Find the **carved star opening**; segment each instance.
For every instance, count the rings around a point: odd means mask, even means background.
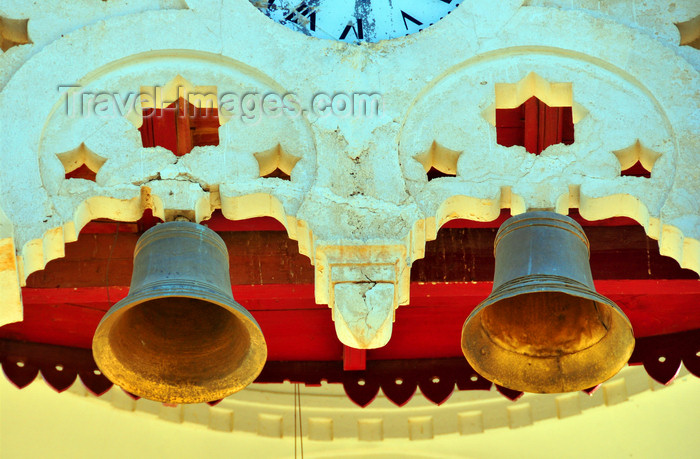
[[[219,115],[217,90],[216,86],[194,86],[181,76],[177,76],[163,87],[155,86],[141,88],[142,123],[139,129],[144,147],[163,146],[179,157],[188,153],[196,146],[219,145],[218,128],[223,122]]]
[[[681,46],[685,45],[700,49],[700,15],[699,15],[687,21],[675,24],[679,31],[680,35],[680,44]]]
[[[622,150],[612,151],[620,163],[621,171],[621,176],[651,177],[651,172],[656,161],[662,154],[643,146],[639,140],[638,140],[630,146]]]
[[[89,180],[95,182],[97,173],[107,160],[107,159],[98,155],[81,143],[77,148],[56,155],[63,165],[65,170],[65,178],[70,179],[79,178]]]
[[[428,177],[428,181],[442,177],[454,177],[457,173],[457,163],[462,152],[449,149],[435,142],[433,142],[430,148],[423,153],[414,156],[415,159],[422,164]]]
[[[574,124],[586,116],[587,112],[583,107],[573,101],[573,83],[553,83],[532,72],[518,83],[496,83],[495,88],[495,103],[481,113],[496,128],[498,144],[509,147],[516,145],[525,147],[528,152],[537,155],[549,146],[560,143],[571,145],[574,141]]]
[[[255,153],[254,156],[259,165],[259,173],[260,177],[271,178],[278,178],[289,181],[291,180],[291,173],[296,164],[301,158],[286,152],[279,143],[278,145],[266,151]]]
[[[28,23],[28,19],[12,19],[0,16],[0,49],[4,52],[13,47],[18,45],[32,43],[29,38],[27,29]]]

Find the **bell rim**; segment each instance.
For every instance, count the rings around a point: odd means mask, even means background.
[[[613,319],[616,323],[615,333],[610,333],[595,345],[574,354],[565,354],[557,356],[536,357],[515,352],[498,346],[489,339],[480,324],[473,324],[477,329],[476,336],[470,335],[472,347],[465,345],[466,322],[462,330],[461,343],[462,352],[468,363],[475,371],[488,380],[509,389],[532,393],[564,393],[587,389],[607,381],[620,371],[627,363],[634,349],[634,338],[631,327],[627,327],[619,315]],[[617,348],[605,345],[619,336],[625,338],[626,344]],[[476,359],[477,349],[485,345],[491,344],[487,351],[488,358]],[[517,368],[504,377],[504,370],[506,369]],[[596,368],[596,372],[586,371],[592,368]],[[628,335],[629,341],[623,336]],[[517,359],[520,363],[514,364]]]
[[[574,281],[565,282],[531,283],[527,292],[522,291],[523,283],[522,278],[516,287],[511,282],[497,289],[476,307],[463,323],[461,338],[461,348],[466,359],[473,369],[490,381],[511,389],[534,393],[562,393],[590,388],[607,380],[619,372],[626,364],[634,349],[635,340],[632,326],[630,320],[617,304],[608,298]],[[613,339],[613,333],[609,333],[599,342],[574,354],[564,354],[556,356],[531,356],[502,348],[489,339],[481,336],[482,332],[480,325],[474,335],[470,335],[476,325],[472,324],[486,308],[502,300],[525,294],[544,293],[561,293],[590,300],[609,307],[614,313],[615,333],[628,344],[621,347],[619,355],[614,359],[605,353],[606,346],[601,341]],[[583,352],[593,355],[598,354],[601,368],[599,377],[585,380],[574,387],[553,383],[535,383],[551,362],[572,362],[579,358]],[[500,376],[501,372],[488,370],[475,355],[474,349],[488,343],[492,344],[489,351],[499,355],[490,360],[499,362],[515,358],[527,360],[541,367],[540,373],[530,373],[526,376],[520,374],[512,379],[505,379]],[[579,374],[582,367],[568,364],[569,370],[559,375],[562,380],[574,373]],[[480,342],[471,346],[465,345],[467,335],[471,337],[472,343]],[[494,369],[498,365],[491,365]]]
[[[249,311],[237,302],[232,296],[228,296],[220,292],[206,291],[191,289],[179,282],[168,282],[178,287],[178,294],[145,294],[143,287],[133,295],[129,295],[116,303],[106,312],[96,329],[92,344],[92,351],[95,362],[102,373],[116,385],[135,395],[159,402],[172,403],[203,403],[222,399],[243,389],[255,380],[261,372],[267,360],[267,345],[261,327]],[[246,377],[239,380],[239,384],[235,388],[217,389],[199,389],[188,386],[165,385],[169,388],[168,397],[162,397],[162,391],[149,390],[151,386],[140,384],[132,384],[128,381],[124,381],[113,374],[111,367],[100,366],[101,353],[98,349],[102,343],[107,344],[108,333],[119,317],[127,311],[146,302],[165,298],[187,298],[201,300],[214,304],[232,313],[241,320],[250,336],[252,355],[245,358],[255,363],[252,367],[257,369]],[[142,381],[153,382],[145,378],[136,377]],[[105,355],[112,354],[111,350],[104,350]],[[109,329],[104,327],[109,324]]]

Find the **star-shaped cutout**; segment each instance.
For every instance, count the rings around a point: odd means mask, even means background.
[[[573,100],[573,83],[557,82],[551,82],[531,71],[526,77],[516,83],[495,83],[495,102],[482,112],[482,116],[492,125],[496,127],[496,109],[511,109],[519,107],[533,96],[550,107],[572,107],[573,124],[577,123],[587,115],[588,111]]]
[[[28,23],[28,19],[12,19],[0,16],[0,49],[4,52],[15,46],[32,42],[29,38],[27,29]]]
[[[687,21],[675,24],[679,31],[680,35],[680,44],[681,46],[685,45],[700,49],[700,15],[699,15]]]
[[[220,125],[224,124],[232,115],[225,110],[219,108],[217,86],[211,85],[196,86],[180,75],[177,75],[163,86],[140,86],[140,111],[137,106],[127,114],[127,118],[138,128],[143,124],[143,112],[150,110],[166,108],[175,104],[178,100],[183,99],[193,106],[199,108],[214,108],[218,115]]]
[[[55,154],[65,168],[66,178],[83,178],[89,180],[94,181],[97,173],[107,160],[107,159],[98,155],[81,143],[77,148],[61,153]]]
[[[178,157],[187,154],[196,146],[219,145],[219,128],[230,116],[222,116],[218,103],[217,86],[195,86],[180,75],[178,75],[163,86],[141,86],[140,91],[140,110],[135,109],[129,116],[133,124],[138,126],[144,147],[165,147]]]
[[[426,151],[414,156],[417,161],[422,164],[426,173],[429,174],[429,178],[436,178],[439,176],[456,176],[457,172],[457,163],[462,151],[455,151],[440,145],[436,142],[433,142],[430,148]],[[444,175],[439,174],[431,171],[438,171]]]
[[[621,175],[626,176],[649,176],[656,161],[662,154],[643,146],[641,142],[638,140],[629,147],[612,152],[617,158],[620,163],[621,171]],[[644,169],[639,171],[639,166]]]
[[[296,164],[301,158],[286,152],[279,143],[276,146],[266,151],[255,153],[254,156],[259,165],[259,173],[260,177],[275,177],[290,180],[291,173]]]

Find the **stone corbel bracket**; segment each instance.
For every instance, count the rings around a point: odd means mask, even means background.
[[[315,249],[315,294],[317,303],[329,305],[332,309],[336,333],[342,343],[353,348],[372,349],[386,345],[391,337],[395,308],[409,303],[410,269],[407,263],[407,251],[404,245],[356,245],[354,246],[320,246]]]

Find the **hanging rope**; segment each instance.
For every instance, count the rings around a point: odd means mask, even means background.
[[[300,388],[298,383],[295,383],[293,395],[294,397],[294,455],[295,459],[297,458],[297,423],[298,425],[299,439],[301,459],[303,459],[304,455],[303,448],[303,430],[301,412],[301,407]]]
[[[300,439],[300,446],[301,458],[303,459],[304,455],[303,444],[303,430],[301,410],[301,402],[300,387],[298,383],[297,386],[297,395],[298,403],[297,402],[298,409],[299,425]]]

